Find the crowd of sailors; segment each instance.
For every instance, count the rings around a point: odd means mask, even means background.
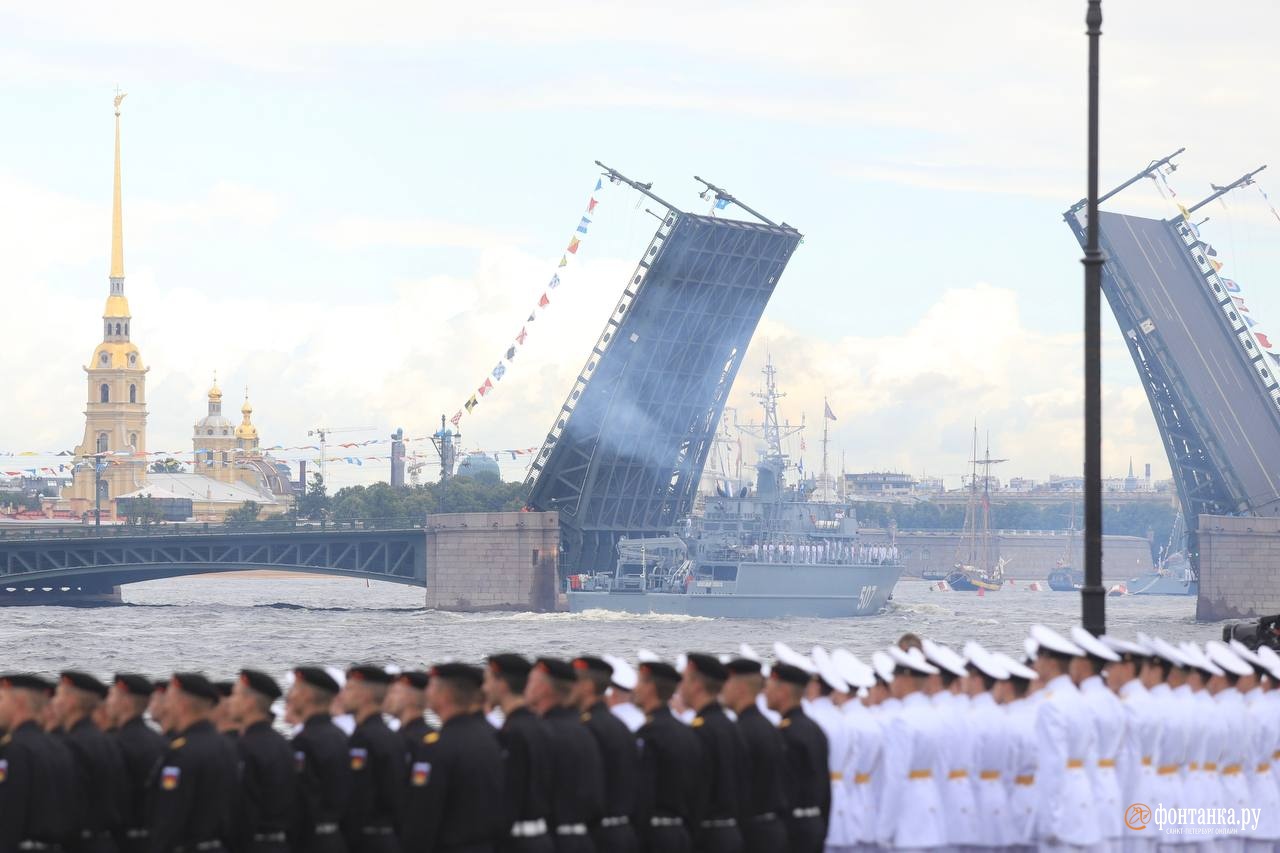
[[[802,539],[782,538],[753,543],[752,556],[756,562],[798,564],[840,564],[881,565],[898,564],[899,553],[897,545],[858,545],[831,539]]]
[[[239,853],[487,853],[528,850],[543,853],[936,850],[1152,851],[1198,845],[1241,853],[1280,848],[1280,655],[1234,642],[1178,645],[1140,634],[1131,640],[1034,626],[1018,659],[969,642],[960,651],[908,634],[864,662],[845,649],[799,652],[778,642],[768,664],[747,644],[726,655],[690,653],[670,662],[642,650],[634,663],[610,655],[531,659],[511,652],[414,672],[367,664],[338,670],[300,665],[282,680],[248,668],[226,683],[185,671],[160,681],[125,672],[106,680],[81,672],[0,675],[0,853]]]

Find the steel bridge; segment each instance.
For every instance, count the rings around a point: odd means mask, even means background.
[[[0,604],[26,603],[33,594],[43,600],[61,594],[70,597],[112,595],[117,587],[136,582],[217,572],[269,570],[363,578],[419,586],[426,585],[426,530],[405,524],[394,527],[328,526],[301,526],[283,529],[175,526],[150,530],[131,528],[85,528],[74,530],[7,532],[0,536]]]

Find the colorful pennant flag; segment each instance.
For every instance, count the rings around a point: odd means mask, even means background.
[[[1225,278],[1220,278],[1221,281],[1225,288],[1230,292],[1240,292],[1240,286],[1233,280]]]
[[[459,425],[464,411],[460,410],[449,420],[455,427]]]
[[[554,289],[559,286],[560,282],[560,278],[558,274],[553,275],[552,279],[549,281],[548,286],[550,289]]]
[[[584,215],[582,216],[579,224],[576,230],[580,233],[585,234],[588,232],[588,228],[591,223],[591,219]]]
[[[602,189],[603,185],[602,179],[598,179],[594,189],[595,192],[599,192]]]
[[[589,213],[593,212],[598,203],[598,202],[593,196],[589,202],[587,210],[588,214]]]
[[[576,254],[578,248],[580,244],[580,240],[576,237],[572,237],[566,251],[571,254]]]
[[[464,405],[464,407],[469,414],[478,404],[477,397],[473,394],[467,401]]]
[[[723,210],[727,208],[730,202],[728,198],[722,198],[718,197],[715,203],[715,210]]]
[[[547,307],[549,304],[549,300],[547,295],[545,291],[538,303],[538,307],[543,308]]]
[[[1268,350],[1272,349],[1272,345],[1268,338],[1264,333],[1259,332],[1254,334],[1260,346]]]
[[[507,368],[501,362],[492,370],[492,375],[495,380],[500,381],[505,373]]]
[[[825,408],[824,417],[829,420],[836,421],[837,419],[828,403],[824,399],[824,406]]]
[[[559,262],[558,267],[563,268],[567,266],[568,262],[566,256],[562,255],[562,257]]]
[[[520,332],[515,338],[517,345],[523,345],[527,336],[527,331],[523,326]]]
[[[516,348],[513,344],[513,346],[509,348],[504,357],[509,361],[513,361],[516,353]]]

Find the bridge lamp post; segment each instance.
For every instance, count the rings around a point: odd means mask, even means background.
[[[1105,633],[1105,591],[1102,585],[1102,474],[1101,470],[1102,416],[1101,373],[1101,282],[1104,259],[1099,243],[1098,218],[1099,100],[1099,56],[1102,16],[1101,0],[1088,0],[1086,19],[1088,42],[1088,128],[1087,132],[1088,182],[1086,237],[1086,251],[1082,261],[1085,271],[1084,349],[1084,429],[1085,439],[1084,472],[1085,580],[1081,590],[1083,627],[1095,636]]]

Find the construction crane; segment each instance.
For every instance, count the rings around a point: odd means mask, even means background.
[[[330,484],[327,474],[327,439],[329,435],[354,432],[369,432],[377,427],[340,428],[317,427],[307,432],[308,437],[318,436],[321,456],[320,461],[321,478],[327,490]]]

